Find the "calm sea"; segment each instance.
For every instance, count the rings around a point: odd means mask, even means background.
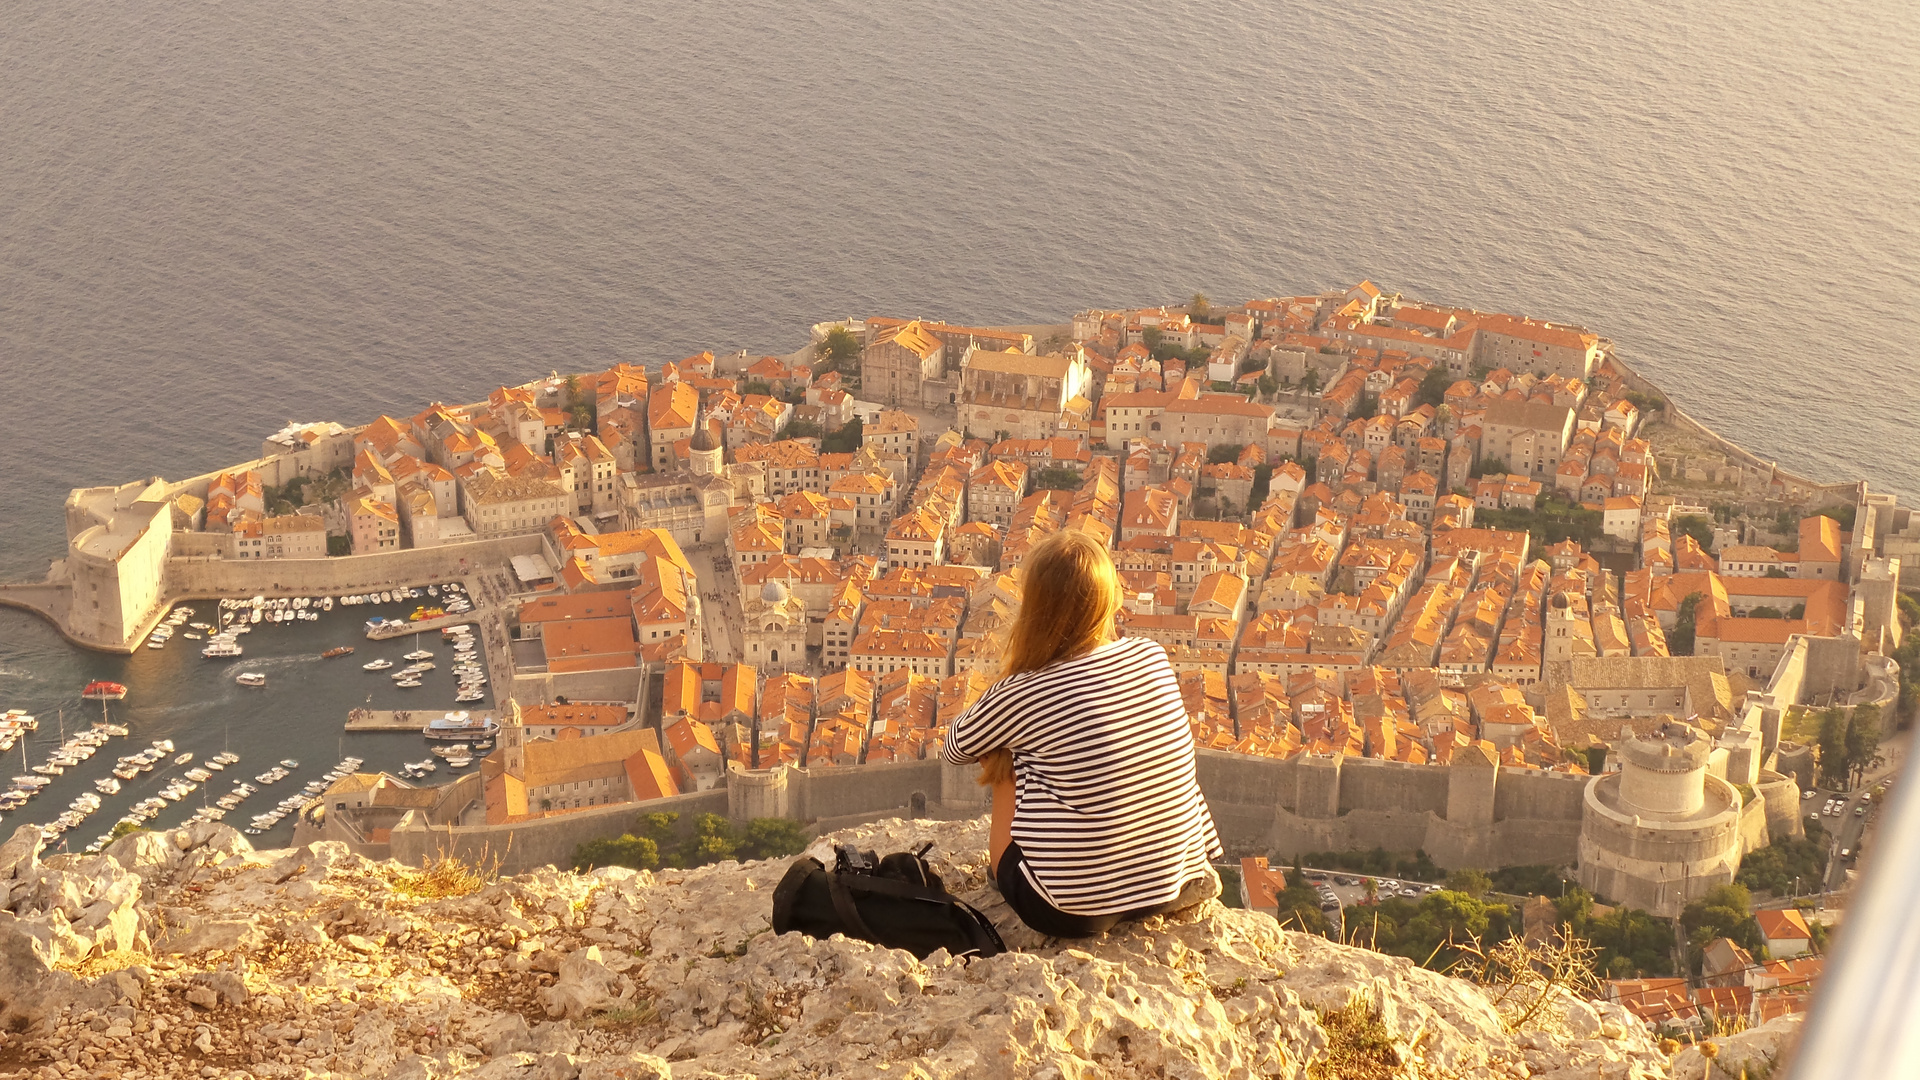
[[[358,421],[549,371],[675,358],[703,348],[790,351],[819,318],[874,312],[973,321],[1058,321],[1079,307],[1314,291],[1366,276],[1413,296],[1587,323],[1710,425],[1797,470],[1920,493],[1920,453],[1909,433],[1920,366],[1912,313],[1920,308],[1920,22],[1853,0],[1810,8],[1777,0],[1594,4],[1467,0],[1367,5],[718,1],[699,5],[591,0],[229,0],[219,3],[9,1],[0,22],[0,577],[38,576],[61,549],[60,501],[70,486],[196,472],[247,457],[288,418]],[[137,700],[193,717],[203,702],[160,665],[77,656],[31,620],[0,612],[0,701],[52,712],[92,672],[130,670]],[[252,756],[334,757],[338,706],[275,686],[203,740],[269,733]]]

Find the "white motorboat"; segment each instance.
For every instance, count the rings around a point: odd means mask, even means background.
[[[103,777],[95,781],[94,787],[102,793],[110,795],[119,793],[121,789],[121,781],[112,777]]]
[[[237,684],[248,687],[265,687],[267,680],[266,674],[256,672],[240,673],[234,678]]]
[[[185,765],[191,762],[194,756],[193,752],[189,751],[178,754],[173,760],[173,765]]]
[[[382,658],[374,660],[362,665],[364,670],[373,671],[379,671],[388,669],[393,667],[393,662],[388,659]]]
[[[403,659],[410,661],[424,661],[433,659],[437,654],[429,650],[421,649],[417,649],[403,655]]]

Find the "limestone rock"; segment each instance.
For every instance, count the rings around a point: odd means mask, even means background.
[[[557,984],[542,993],[542,1001],[549,1016],[572,1019],[611,1007],[621,1000],[620,977],[607,967],[597,946],[588,946],[569,955],[560,963]]]
[[[1717,1048],[1716,1058],[1710,1060],[1696,1047],[1689,1047],[1676,1056],[1673,1062],[1674,1080],[1707,1080],[1724,1077],[1785,1075],[1787,1060],[1798,1042],[1802,1017],[1795,1015],[1779,1017],[1763,1025],[1730,1036],[1709,1039]]]
[[[524,1017],[517,1013],[508,1012],[495,1017],[486,1027],[482,1028],[477,1037],[478,1044],[490,1056],[498,1056],[532,1049],[532,1042],[529,1027]]]
[[[973,962],[769,931],[770,903],[784,860],[647,873],[613,869],[585,875],[550,869],[485,883],[468,895],[421,897],[410,886],[411,869],[362,859],[337,842],[256,853],[226,830],[202,826],[123,838],[100,856],[46,858],[19,833],[0,883],[13,909],[0,913],[0,1024],[22,1025],[20,1052],[64,1075],[104,1075],[103,1062],[128,1060],[143,1075],[327,1075],[406,1080],[639,1080],[894,1075],[939,1080],[1057,1077],[1302,1078],[1329,1053],[1323,1011],[1363,1001],[1414,1077],[1649,1080],[1671,1074],[1645,1027],[1619,1007],[1561,996],[1513,1034],[1481,989],[1393,958],[1282,930],[1271,918],[1207,902],[1182,913],[1122,925],[1092,940],[1052,941],[1020,926],[988,881],[985,822],[884,821],[837,834],[834,840],[888,853],[934,843],[930,861],[951,890],[995,919],[1014,952]],[[62,970],[103,951],[145,949],[148,933],[160,935],[149,967],[126,967],[83,983]],[[1750,1047],[1762,1059],[1781,1043],[1751,1033],[1722,1047],[1729,1059]]]
[[[24,878],[38,867],[40,854],[45,845],[44,834],[40,827],[29,824],[17,827],[13,834],[4,844],[0,844],[0,879]]]
[[[231,1006],[244,1005],[250,997],[250,993],[241,977],[230,971],[217,971],[197,974],[192,978],[197,985],[209,989],[219,996],[220,1000]]]
[[[256,949],[265,943],[265,934],[253,919],[216,919],[208,918],[193,922],[183,927],[171,927],[156,944],[156,948],[164,952],[176,954],[195,954],[217,949],[226,952],[242,949]]]
[[[672,1080],[673,1073],[671,1065],[664,1059],[647,1053],[636,1052],[620,1057],[609,1057],[597,1059],[587,1063],[580,1068],[577,1080]]]
[[[167,870],[179,862],[181,853],[166,837],[159,833],[142,830],[124,836],[107,846],[102,853],[129,872],[145,877],[155,873],[156,869]]]

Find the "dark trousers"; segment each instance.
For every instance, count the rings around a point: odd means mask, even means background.
[[[1002,854],[995,877],[998,890],[1018,917],[1030,928],[1047,936],[1061,938],[1084,938],[1104,933],[1119,922],[1174,912],[1196,904],[1207,895],[1208,882],[1203,876],[1187,882],[1178,896],[1169,902],[1124,913],[1092,916],[1067,913],[1056,908],[1036,891],[1021,869],[1025,859],[1017,842],[1011,842]]]

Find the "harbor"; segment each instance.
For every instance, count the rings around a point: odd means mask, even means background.
[[[437,780],[457,778],[476,755],[450,754],[423,733],[430,723],[467,713],[480,730],[497,726],[486,651],[456,628],[481,614],[464,601],[464,589],[397,590],[384,598],[261,599],[251,597],[179,603],[166,612],[132,655],[78,653],[43,623],[18,623],[23,632],[0,642],[0,755],[11,758],[12,791],[0,800],[0,831],[34,823],[48,829],[50,851],[79,852],[104,840],[117,825],[171,829],[195,820],[220,820],[244,831],[258,846],[288,843],[297,816],[338,777],[360,769],[424,777],[422,765],[438,761]],[[431,619],[408,618],[457,594],[469,610]],[[386,639],[368,639],[365,623],[374,618],[406,628]]]

